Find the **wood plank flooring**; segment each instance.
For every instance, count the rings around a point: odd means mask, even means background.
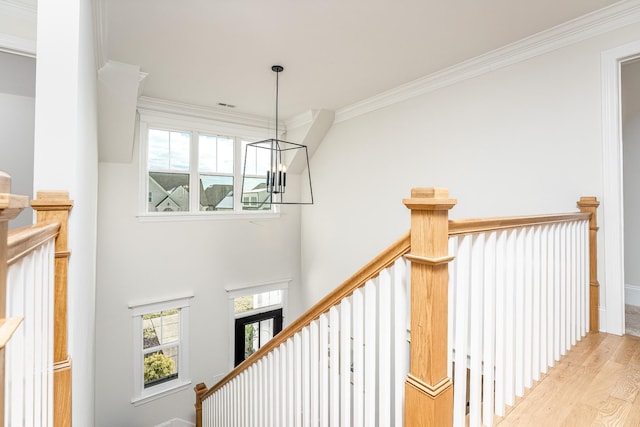
[[[549,373],[528,392],[502,420],[496,420],[499,427],[520,426],[566,427],[603,426],[640,426],[640,337],[626,335],[622,337],[608,334],[599,333],[588,335],[563,357]]]

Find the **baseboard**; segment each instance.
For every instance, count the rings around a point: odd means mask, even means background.
[[[599,328],[598,328],[600,332],[607,332],[606,323],[606,309],[601,307],[600,306],[598,310],[599,314]]]
[[[625,304],[637,306],[640,306],[640,286],[637,285],[625,284]]]
[[[173,419],[154,426],[157,427],[190,427],[195,426],[195,424],[191,422],[176,418]]]

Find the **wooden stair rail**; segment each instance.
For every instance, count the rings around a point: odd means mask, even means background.
[[[24,196],[11,195],[11,179],[9,175],[0,171],[0,320],[2,323],[0,329],[5,341],[0,349],[0,425],[5,425],[5,348],[4,344],[8,341],[19,325],[22,319],[6,319],[6,298],[8,263],[8,221],[15,218],[22,210],[28,206],[28,198]]]
[[[196,396],[196,408],[201,407],[201,402],[260,359],[292,336],[346,297],[352,294],[354,290],[364,286],[368,280],[376,276],[383,270],[391,265],[399,258],[407,253],[410,247],[410,234],[408,232],[344,282],[332,292],[326,296],[300,317],[280,332],[211,388],[207,391],[205,383],[200,383],[195,386]],[[204,393],[202,387],[205,387]]]
[[[68,246],[68,223],[69,213],[73,205],[67,192],[54,191],[37,192],[37,198],[31,202],[31,206],[37,213],[37,221],[38,225],[56,223],[61,226],[55,244],[54,323],[54,426],[59,427],[66,427],[71,425],[71,405],[72,401],[71,378],[71,361],[67,348],[68,335],[67,312],[67,300],[68,264],[70,253]]]
[[[589,241],[590,249],[590,331],[598,331],[598,285],[596,275],[596,209],[599,204],[595,197],[582,197],[578,203],[581,212],[562,214],[462,220],[448,220],[448,212],[458,201],[449,198],[447,189],[437,188],[416,188],[411,190],[411,198],[402,200],[411,211],[411,230],[309,310],[227,375],[209,390],[204,383],[199,383],[194,389],[196,393],[196,427],[202,426],[202,402],[238,375],[339,302],[402,256],[411,261],[411,328],[410,369],[405,385],[405,426],[432,426],[445,427],[453,425],[453,384],[448,375],[448,264],[455,258],[448,254],[449,237],[458,235],[523,227],[528,226],[569,222],[588,219],[590,223]]]

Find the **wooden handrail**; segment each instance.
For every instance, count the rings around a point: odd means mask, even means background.
[[[395,242],[329,294],[312,307],[304,314],[275,336],[205,393],[200,395],[200,399],[204,400],[235,377],[255,363],[263,356],[267,354],[298,332],[307,325],[359,288],[365,285],[368,281],[408,252],[410,248],[410,233],[408,232]]]
[[[60,227],[60,223],[51,223],[49,224],[39,224],[20,228],[9,232],[8,239],[8,257],[7,264],[11,265],[47,241],[53,239],[57,236]]]
[[[263,357],[286,341],[353,292],[393,263],[400,257],[404,256],[415,264],[415,270],[411,273],[423,277],[431,277],[436,272],[443,277],[448,276],[446,264],[453,259],[446,252],[446,238],[436,246],[441,249],[433,253],[427,240],[433,238],[432,234],[439,234],[428,228],[433,225],[432,211],[439,212],[433,218],[445,218],[445,222],[437,227],[449,237],[475,233],[505,230],[539,225],[558,224],[574,221],[589,220],[594,224],[595,198],[581,198],[583,212],[545,215],[501,217],[481,219],[447,220],[445,213],[457,202],[453,199],[449,199],[445,189],[413,189],[411,199],[405,199],[405,205],[412,210],[412,229],[419,234],[414,237],[414,246],[412,250],[412,234],[408,232],[315,305],[248,358],[207,391],[203,383],[196,385],[196,413],[200,410],[203,401]],[[433,408],[429,418],[448,426],[451,422],[449,409],[451,405],[451,380],[443,374],[444,370],[440,359],[447,360],[443,357],[437,357],[439,365],[426,369],[417,363],[417,372],[410,375],[406,386],[419,391],[420,396],[410,398],[415,403],[408,405],[410,414],[414,412],[411,408],[424,408],[425,401]],[[440,312],[438,319],[428,319],[432,327],[437,324],[440,329],[437,335],[446,339],[445,317]],[[430,340],[428,345],[430,358],[435,356],[431,353],[436,348]],[[439,403],[434,406],[430,403],[433,399],[442,400],[443,408]],[[431,308],[443,305],[434,300]],[[201,422],[201,414],[197,413],[197,420]],[[442,284],[437,284],[437,288],[442,288]],[[593,224],[591,230],[597,230]],[[437,293],[444,295],[441,289]],[[595,264],[595,257],[590,262]],[[587,205],[592,211],[585,209]],[[420,422],[413,419],[414,424]]]
[[[519,216],[498,218],[477,219],[449,220],[449,236],[501,230],[506,229],[519,228],[529,226],[547,224],[566,222],[580,220],[587,220],[591,217],[589,213],[568,213],[564,214],[557,214],[530,216]]]

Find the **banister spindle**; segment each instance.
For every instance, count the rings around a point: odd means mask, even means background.
[[[407,426],[451,426],[453,421],[453,403],[452,382],[447,372],[448,284],[448,264],[453,258],[448,255],[448,212],[458,201],[448,198],[448,190],[440,188],[414,188],[411,192],[411,198],[402,200],[411,211],[411,252],[406,257],[412,262],[411,273],[411,332],[410,371],[405,384],[405,421]]]

